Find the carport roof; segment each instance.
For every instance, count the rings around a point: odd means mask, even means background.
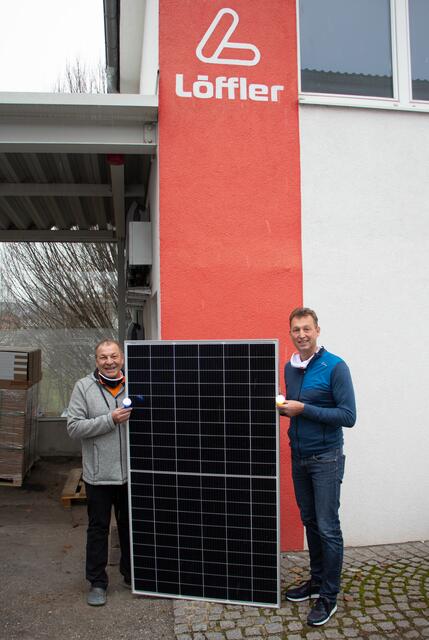
[[[114,240],[125,236],[125,213],[133,200],[144,206],[151,158],[156,152],[157,97],[119,94],[4,94],[0,95],[0,240],[5,241],[67,241]]]

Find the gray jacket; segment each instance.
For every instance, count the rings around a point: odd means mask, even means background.
[[[115,398],[99,383],[93,373],[77,381],[72,393],[68,409],[67,429],[70,437],[74,439],[81,439],[82,449],[83,479],[90,484],[100,485],[105,484],[124,484],[127,480],[127,452],[126,423],[115,424],[110,413],[120,405],[125,393],[125,388]]]

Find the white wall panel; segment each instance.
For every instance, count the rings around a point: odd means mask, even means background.
[[[425,114],[311,106],[300,106],[302,182],[302,212],[304,303],[318,311],[321,327],[321,343],[347,361],[352,371],[358,403],[358,423],[352,430],[345,430],[346,472],[343,488],[341,513],[346,545],[363,545],[425,539],[429,538],[429,479],[428,466],[429,434],[429,116]]]

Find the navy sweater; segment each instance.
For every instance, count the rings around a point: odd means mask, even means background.
[[[356,420],[356,410],[353,386],[349,370],[345,362],[337,356],[328,352],[322,346],[305,369],[294,368],[289,361],[285,366],[285,372],[286,396],[288,400],[297,400],[305,404],[304,411],[299,415],[291,418],[288,433],[293,454],[305,457],[320,454],[334,448],[341,447],[343,443],[342,427],[352,427]]]

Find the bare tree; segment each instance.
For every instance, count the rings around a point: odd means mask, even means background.
[[[77,58],[73,63],[67,62],[65,72],[57,81],[53,90],[58,93],[107,93],[107,83],[106,72],[100,62],[96,68],[89,67]]]
[[[86,374],[93,365],[93,350],[95,342],[105,337],[116,337],[117,327],[117,296],[116,245],[106,243],[90,244],[30,243],[25,244],[16,243],[1,245],[0,277],[1,287],[0,325],[0,344],[17,345],[27,344],[42,349],[43,373],[40,404],[43,413],[58,415],[67,405],[71,389],[76,379]]]
[[[25,327],[68,328],[116,328],[117,320],[117,276],[115,271],[116,255],[116,246],[108,243],[90,244],[31,243],[21,244],[4,244],[2,275],[3,286],[8,293],[8,300],[3,304],[9,314],[19,315]]]

